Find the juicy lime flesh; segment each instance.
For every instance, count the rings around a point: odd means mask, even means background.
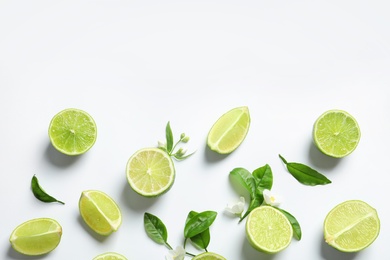
[[[10,237],[10,242],[13,248],[18,252],[27,255],[42,255],[50,252],[56,248],[60,242],[62,234],[62,228],[57,221],[47,218],[40,218],[27,221],[18,226],[12,233]]]
[[[135,191],[141,195],[150,197],[157,196],[169,190],[173,183],[175,176],[175,171],[173,163],[169,155],[163,150],[156,148],[145,148],[136,152],[129,160],[127,164],[127,178],[130,185],[133,189]]]
[[[97,132],[96,124],[91,116],[82,110],[76,109],[66,109],[55,115],[52,120],[49,127],[49,136],[52,143],[55,148],[62,153],[70,155],[77,155],[82,154],[89,150],[94,144],[96,140]]]
[[[326,112],[316,120],[314,127],[313,136],[315,143],[320,150],[321,151],[326,154],[333,157],[340,158],[345,156],[353,152],[358,145],[360,138],[360,130],[358,125],[355,119],[350,115],[346,112],[341,110],[331,110]]]
[[[270,206],[260,206],[251,212],[248,217],[246,225],[246,234],[248,239],[250,243],[255,249],[268,253],[275,253],[280,251],[286,248],[290,243],[292,239],[292,233],[293,235],[292,227],[287,218],[281,212],[274,208]]]
[[[357,252],[369,246],[378,236],[380,228],[380,222],[376,210],[366,203],[361,201],[347,201],[338,205],[328,213],[324,223],[324,231],[325,241],[330,245],[341,251],[348,252]]]
[[[127,258],[120,254],[113,252],[107,252],[109,253],[104,253],[95,257],[95,258],[92,259],[94,260],[127,260]]]
[[[247,107],[239,107],[229,111],[221,116],[215,123],[212,127],[208,134],[208,138],[207,142],[210,149],[219,153],[224,154],[229,153],[233,151],[242,143],[246,136],[249,129],[250,122],[250,118],[249,111]]]
[[[215,253],[209,252],[204,252],[206,253],[202,253],[198,255],[191,259],[196,260],[226,260],[225,258]]]
[[[117,230],[121,224],[122,219],[120,210],[115,201],[106,194],[100,191],[89,190],[91,191],[83,191],[79,201],[79,207],[80,213],[86,224],[93,230],[97,233],[103,235],[108,235]]]

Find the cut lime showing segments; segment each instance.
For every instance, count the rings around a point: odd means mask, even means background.
[[[83,191],[79,200],[79,210],[82,217],[85,222],[92,230],[101,235],[108,235],[118,230],[122,222],[121,212],[118,206],[114,200],[106,194],[100,191],[94,190],[86,190],[88,191]]]
[[[203,253],[202,253],[198,255],[191,259],[194,260],[225,260],[227,259],[215,253],[209,252],[205,252]]]
[[[133,190],[140,195],[147,197],[153,197],[158,196],[168,191],[174,183],[175,175],[175,170],[173,162],[169,155],[164,151],[158,148],[144,148],[134,153],[127,162],[126,173],[128,182]]]
[[[70,108],[62,111],[55,115],[52,119],[49,126],[49,135],[52,145],[59,151],[68,155],[79,155],[84,153],[90,149],[95,143],[97,136],[97,128],[94,120],[87,112],[78,109]]]
[[[359,126],[356,120],[348,113],[342,110],[329,110],[324,113],[314,122],[313,135],[314,142],[320,151],[329,156],[337,158],[341,158],[347,156],[355,150],[359,142],[361,135]]]
[[[207,140],[207,144],[211,150],[221,154],[227,154],[232,152],[242,143],[246,136],[248,132],[250,124],[250,118],[249,111],[248,107],[244,106],[242,107],[238,107],[231,110],[222,115],[214,124],[210,130],[208,134]]]
[[[42,255],[50,252],[56,248],[60,242],[62,234],[62,228],[58,222],[52,219],[48,218],[37,218],[25,222],[16,227],[12,233],[10,237],[10,242],[13,248],[18,252],[27,255]]]
[[[126,260],[128,259],[124,256],[120,254],[113,252],[108,252],[99,255],[92,259],[95,260]]]
[[[279,252],[286,248],[290,243],[292,239],[293,232],[292,227],[290,223],[283,213],[276,209],[270,206],[261,206],[254,209],[248,216],[246,224],[246,235],[249,242],[256,250],[271,254]]]
[[[358,252],[372,244],[379,234],[380,228],[380,221],[376,210],[366,203],[359,200],[349,200],[338,205],[331,210],[326,217],[324,223],[324,236],[326,243],[339,250],[345,252]]]

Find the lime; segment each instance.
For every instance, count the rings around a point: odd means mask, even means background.
[[[175,170],[173,162],[168,153],[158,148],[144,148],[134,153],[130,158],[127,163],[126,171],[127,179],[132,189],[139,194],[146,197],[154,197],[162,194],[168,191],[173,184],[175,177]]]
[[[87,112],[78,109],[70,108],[62,111],[55,115],[52,119],[49,126],[49,135],[52,145],[59,151],[68,155],[79,155],[84,153],[90,149],[95,143],[97,135],[97,128],[94,120]]]
[[[79,202],[79,210],[82,217],[86,224],[93,230],[97,233],[101,235],[108,235],[113,232],[117,231],[121,224],[122,220],[121,212],[118,206],[113,199],[106,194],[100,191],[94,190],[88,190],[82,192]]]
[[[221,154],[227,154],[232,152],[242,143],[246,136],[249,129],[250,123],[250,117],[248,107],[244,106],[242,107],[238,107],[231,110],[222,115],[214,124],[210,130],[208,134],[207,140],[207,144],[211,150]]]
[[[120,254],[113,252],[108,252],[99,255],[92,259],[95,260],[126,260],[128,259],[124,256]]]
[[[62,228],[58,222],[52,219],[48,218],[37,218],[25,222],[16,227],[12,233],[10,237],[10,242],[13,248],[18,252],[27,255],[40,255],[45,254],[50,252],[56,248],[60,242],[62,234]]]
[[[365,202],[357,200],[350,200],[339,204],[330,211],[327,215],[324,222],[324,236],[326,243],[339,250],[345,252],[357,252],[369,246],[378,236],[380,229],[380,221],[377,214],[377,211]]]
[[[314,142],[321,152],[331,157],[340,158],[347,156],[354,151],[358,144],[360,139],[360,129],[356,120],[351,115],[344,111],[340,110],[329,110],[324,113],[314,122],[313,135]]]
[[[292,239],[293,232],[292,227],[290,223],[283,213],[271,206],[261,206],[254,209],[248,216],[246,224],[246,235],[249,242],[255,249],[267,253],[276,253],[286,248],[290,243]]]
[[[191,259],[194,260],[226,260],[225,258],[215,253],[209,252],[206,252],[202,253],[198,255]]]

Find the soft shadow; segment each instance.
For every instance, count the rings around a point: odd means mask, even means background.
[[[339,251],[335,249],[326,243],[322,235],[321,237],[321,254],[324,259],[329,260],[351,260],[355,258],[356,257],[358,253],[348,253]]]
[[[131,188],[127,182],[124,182],[122,196],[121,195],[121,200],[130,208],[136,211],[140,212],[144,212],[154,204],[158,199],[158,197],[148,198],[149,197],[144,197],[138,194]]]
[[[82,155],[75,156],[71,156],[64,154],[63,154],[55,149],[51,143],[49,142],[45,152],[45,155],[46,159],[54,165],[61,168],[66,168],[78,161],[81,156]]]
[[[205,156],[206,162],[211,163],[216,163],[223,160],[224,159],[230,155],[231,154],[220,154],[211,150],[206,143],[205,148]]]
[[[100,242],[104,242],[109,236],[106,236],[100,235],[93,231],[85,222],[82,218],[80,214],[77,219],[79,223],[86,232],[92,237],[96,240]]]
[[[321,152],[312,141],[310,141],[309,148],[309,160],[311,164],[318,168],[325,170],[331,170],[335,168],[341,161],[341,159],[339,158],[334,158],[326,155]]]
[[[242,250],[242,257],[244,257],[240,260],[251,260],[256,259],[267,260],[271,260],[275,258],[275,254],[269,254],[257,251],[251,246],[247,240],[248,239],[243,239]]]
[[[13,249],[11,245],[10,245],[8,249],[7,255],[9,259],[25,260],[30,259],[43,259],[47,257],[49,253],[44,255],[38,256],[32,256],[24,255],[20,253],[19,253]]]

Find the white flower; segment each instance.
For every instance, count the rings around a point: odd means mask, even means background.
[[[264,199],[267,204],[269,205],[278,207],[281,203],[281,197],[278,195],[274,193],[267,189],[266,188],[263,192]]]
[[[165,256],[165,259],[168,260],[183,260],[185,256],[186,252],[184,248],[181,246],[177,246],[175,250],[169,250],[168,255]]]
[[[239,197],[241,198],[237,201],[230,203],[226,206],[225,211],[231,214],[232,214],[236,215],[241,216],[241,215],[244,210],[245,204],[245,198],[243,197]]]

